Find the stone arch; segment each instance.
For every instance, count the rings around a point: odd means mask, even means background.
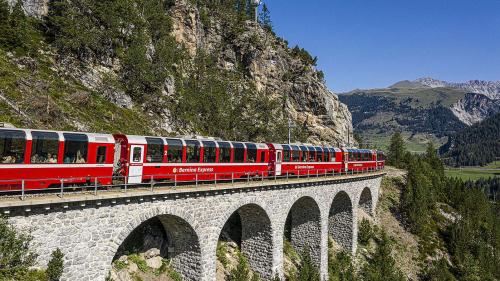
[[[272,278],[273,266],[273,243],[271,221],[266,211],[260,206],[254,203],[250,203],[240,207],[230,215],[227,217],[225,225],[221,229],[220,236],[227,225],[236,215],[238,218],[239,236],[238,243],[243,254],[248,260],[251,269],[259,275],[261,279],[268,280]]]
[[[360,196],[359,202],[358,206],[369,215],[373,216],[373,203],[372,196],[370,188],[366,187],[365,187],[362,192]]]
[[[344,191],[339,191],[335,196],[333,200],[329,211],[328,226],[328,234],[332,236],[335,242],[342,246],[345,250],[349,251],[353,251],[355,245],[353,240],[354,230],[354,225],[353,206],[350,198],[348,194]]]
[[[134,231],[153,221],[158,221],[163,228],[166,241],[161,242],[160,251],[162,256],[171,260],[171,266],[182,275],[184,280],[200,280],[202,277],[202,263],[200,243],[197,232],[195,230],[194,225],[187,221],[191,220],[181,214],[171,214],[166,209],[163,213],[160,209],[155,209],[150,212],[142,214],[137,218],[131,221],[127,227],[122,232],[115,241],[117,246],[112,249],[115,254],[119,252],[122,244],[126,242],[131,235],[134,235]]]
[[[290,240],[291,243],[297,252],[301,254],[305,251],[309,251],[311,258],[319,269],[320,268],[321,262],[321,215],[319,206],[314,199],[308,196],[304,196],[295,201],[291,207],[286,218],[284,233],[285,237]]]

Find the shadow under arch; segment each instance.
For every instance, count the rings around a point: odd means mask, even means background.
[[[366,212],[368,214],[372,216],[374,215],[373,212],[373,202],[372,195],[371,191],[369,187],[365,187],[362,192],[360,196],[359,202],[358,204],[359,208]]]
[[[348,194],[344,191],[339,191],[335,196],[333,200],[329,211],[328,226],[328,234],[331,235],[335,242],[339,244],[345,250],[352,253],[353,245],[353,230],[354,226],[353,219],[353,206],[350,198]]]
[[[146,251],[152,248],[158,248],[162,257],[170,259],[172,267],[182,275],[184,280],[200,280],[202,276],[201,259],[201,251],[198,236],[192,226],[186,221],[178,216],[167,214],[162,214],[150,218],[144,221],[132,230],[119,246],[113,259],[113,261],[118,258],[123,254],[138,253]]]
[[[312,198],[308,196],[304,196],[295,201],[288,212],[285,224],[284,237],[289,240],[296,251],[300,254],[302,254],[306,251],[308,251],[314,264],[320,269],[321,255],[321,218],[320,209],[316,201]]]
[[[273,245],[271,221],[265,210],[260,206],[254,203],[250,203],[240,207],[235,211],[231,215],[226,221],[219,235],[219,240],[231,240],[237,243],[243,254],[247,259],[252,270],[258,274],[261,279],[268,280],[272,278],[273,260]]]

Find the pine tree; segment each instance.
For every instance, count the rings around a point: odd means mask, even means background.
[[[63,272],[63,259],[64,255],[63,254],[59,248],[58,248],[51,254],[51,259],[48,263],[46,272],[49,279],[49,281],[58,281],[60,278]]]
[[[9,22],[10,11],[9,6],[6,0],[0,0],[0,47],[6,47],[10,41],[11,30]]]
[[[366,281],[401,281],[405,280],[403,275],[400,270],[396,266],[395,261],[391,254],[392,249],[391,245],[391,241],[385,232],[386,231],[382,231],[382,235],[375,253],[368,263],[364,267],[361,272],[362,279]]]
[[[272,27],[272,22],[270,16],[270,12],[266,4],[264,3],[262,7],[262,10],[259,16],[259,21],[263,28],[270,32],[272,32],[273,26]]]
[[[402,134],[400,131],[396,131],[391,138],[391,141],[389,147],[388,153],[387,164],[390,165],[394,166],[398,168],[403,168],[404,166],[405,150],[406,150]]]

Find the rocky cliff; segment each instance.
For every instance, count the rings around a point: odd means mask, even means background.
[[[47,40],[42,49],[52,75],[58,76],[63,84],[75,84],[68,91],[80,92],[80,96],[88,96],[93,105],[93,100],[102,98],[122,114],[109,113],[115,121],[121,115],[144,120],[141,130],[125,129],[132,133],[207,134],[217,137],[235,138],[262,141],[266,138],[275,141],[286,141],[286,127],[289,117],[295,127],[293,139],[315,143],[332,143],[340,146],[352,138],[351,113],[326,86],[322,74],[308,58],[309,54],[302,49],[289,47],[286,41],[278,37],[270,30],[248,18],[234,20],[214,11],[209,4],[201,5],[185,0],[165,1],[165,13],[171,26],[170,35],[176,42],[175,52],[180,58],[169,66],[169,70],[159,76],[163,78],[152,90],[159,92],[154,98],[134,95],[135,88],[129,87],[127,80],[138,78],[126,72],[127,68],[125,64],[129,57],[120,57],[120,52],[126,52],[132,48],[124,45],[119,48],[99,50],[99,57],[85,49],[85,57],[80,53],[81,45],[76,51],[62,52],[56,41]],[[258,129],[252,134],[227,133],[224,129],[211,130],[199,125],[197,120],[204,120],[203,112],[194,112],[192,120],[181,119],[185,111],[179,103],[194,99],[186,93],[192,86],[201,91],[195,98],[207,102],[212,96],[203,97],[203,90],[211,85],[199,86],[203,77],[213,78],[216,85],[219,80],[231,81],[220,86],[230,94],[223,98],[230,105],[241,90],[254,93],[253,98],[267,100],[262,104],[256,101],[250,105],[241,105],[240,115],[246,121],[255,119],[255,124],[244,124],[251,127],[260,128],[267,126],[281,133],[267,137],[272,133],[260,134]],[[23,5],[26,13],[47,23],[53,3],[46,0],[24,0]],[[61,108],[61,115],[71,119],[77,129],[101,130],[89,121],[74,117],[71,111]],[[146,56],[152,62],[161,50],[152,36],[146,40],[145,48]],[[215,69],[208,68],[205,63],[202,70],[199,63],[200,57],[215,61]],[[31,122],[35,126],[61,127],[43,122]],[[13,61],[20,59],[15,54],[7,61],[13,65],[20,65]],[[100,16],[101,12],[89,5],[89,12]],[[96,35],[108,27],[103,24],[96,27]],[[8,100],[10,88],[0,88]],[[220,119],[231,118],[231,114],[221,114]],[[154,34],[154,27],[150,27],[147,32]],[[245,112],[245,107],[253,107],[251,111]],[[239,126],[229,122],[226,127]],[[75,31],[76,36],[87,30]],[[133,29],[135,24],[131,23],[127,28]],[[17,1],[9,0],[12,7]],[[14,123],[23,117],[16,116]],[[94,14],[89,22],[94,23]],[[198,71],[206,71],[199,76]],[[84,17],[77,25],[85,21]],[[72,1],[78,6],[79,1]],[[252,96],[244,98],[252,100]],[[77,9],[71,12],[78,13]]]

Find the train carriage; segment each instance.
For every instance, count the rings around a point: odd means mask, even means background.
[[[38,189],[61,185],[62,179],[65,186],[97,183],[106,185],[112,183],[113,165],[113,149],[114,141],[112,135],[74,132],[21,129],[6,129],[0,128],[0,190],[17,190],[22,188],[27,189]]]
[[[338,172],[342,171],[342,154],[341,150],[337,148],[294,144],[283,144],[269,143],[271,159],[270,164],[270,169],[271,173],[278,175],[286,174],[291,175],[311,175]]]
[[[377,167],[377,161],[376,159],[377,155],[375,150],[365,149],[352,149],[343,149],[344,155],[344,164],[347,168],[348,171],[356,171],[375,170]]]
[[[127,177],[128,183],[138,183],[152,181],[201,181],[226,180],[245,177],[268,176],[269,149],[266,144],[223,141],[208,139],[189,139],[148,137],[121,135],[115,135],[116,140],[120,147],[120,174]]]

